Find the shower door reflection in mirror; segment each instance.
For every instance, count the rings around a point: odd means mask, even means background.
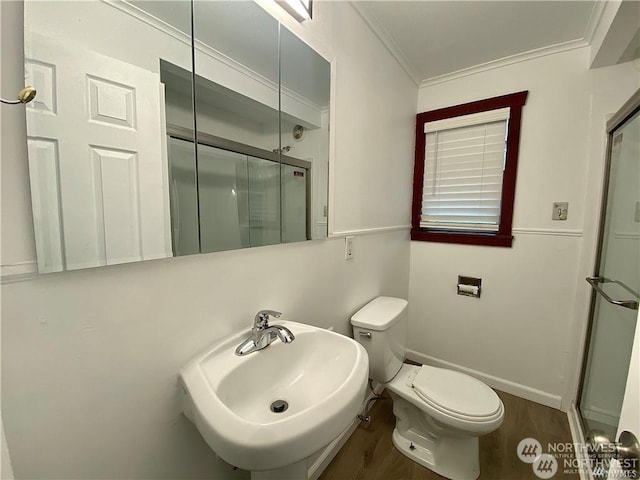
[[[198,233],[202,252],[206,252],[308,240],[327,236],[326,210],[328,181],[328,121],[330,78],[330,64],[282,26],[253,2],[213,2],[196,0],[194,4],[195,72],[196,121],[198,152],[196,168],[199,218]],[[248,160],[245,181],[239,163],[245,155]],[[174,231],[183,231],[182,226],[174,224],[179,215],[172,215]],[[216,44],[216,52],[197,47]],[[182,250],[173,236],[176,252]],[[237,35],[242,31],[251,31],[249,35]],[[232,63],[220,59],[234,58]],[[175,131],[170,125],[169,134]]]
[[[201,133],[198,137],[197,165],[190,153],[193,144],[192,133],[173,127],[169,131],[169,147],[173,245],[176,256],[195,253],[199,250],[203,253],[307,240],[309,236],[308,208],[311,189],[311,163],[276,153],[264,151]]]
[[[196,127],[198,132],[191,139],[197,143],[197,161],[196,170],[198,198],[200,251],[204,253],[280,243],[280,168],[278,151],[279,111],[278,93],[279,87],[278,22],[255,3],[226,1],[215,2],[195,0],[194,9]],[[183,229],[175,223],[179,215],[174,215],[174,228]],[[204,46],[216,46],[214,50]],[[174,206],[174,212],[181,207]]]

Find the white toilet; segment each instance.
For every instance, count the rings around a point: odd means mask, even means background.
[[[393,444],[406,456],[438,474],[454,480],[474,480],[480,475],[478,437],[496,430],[502,423],[504,415],[504,406],[495,392],[484,383],[468,375],[447,369],[403,363],[406,351],[407,329],[407,301],[399,298],[378,297],[359,310],[351,319],[355,339],[364,346],[369,356],[370,376],[373,380],[384,384],[393,399],[393,411],[396,418],[396,426],[393,433]]]

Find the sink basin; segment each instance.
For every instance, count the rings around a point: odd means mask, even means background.
[[[358,413],[365,397],[368,374],[368,357],[363,347],[350,338],[334,332],[303,324],[286,321],[277,321],[294,333],[295,341],[285,344],[277,340],[265,349],[243,356],[234,355],[235,348],[250,334],[249,330],[240,332],[213,345],[183,368],[180,377],[184,392],[184,413],[195,425],[211,449],[229,464],[251,471],[274,470],[299,462],[328,444],[350,425]]]

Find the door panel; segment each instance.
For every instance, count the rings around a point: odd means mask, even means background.
[[[281,211],[280,174],[281,164],[248,155],[248,190],[250,242],[251,246],[261,246],[281,243]]]
[[[228,151],[206,145],[198,144],[198,184],[201,242],[201,252],[205,253],[249,247],[249,230],[247,190],[248,175],[247,156],[242,154]]]
[[[169,147],[171,210],[172,236],[174,255],[179,256],[200,253],[199,237],[199,219],[197,191],[196,185],[197,181],[196,163],[193,143],[185,140],[169,137],[168,141]]]
[[[305,241],[308,237],[308,222],[307,218],[308,214],[308,172],[306,169],[285,164],[282,164],[281,168],[282,208],[282,243]]]
[[[54,220],[43,224],[36,222],[39,271],[57,271],[61,265],[67,270],[171,256],[167,162],[165,139],[164,100],[159,74],[76,46],[72,49],[34,33],[28,33],[26,45],[26,78],[39,91],[38,100],[27,107],[28,137],[30,152],[37,151],[37,161],[30,161],[34,209],[41,212],[50,211],[57,212]]]
[[[637,111],[610,133],[609,152],[609,171],[606,189],[606,206],[601,228],[601,246],[594,277],[587,280],[594,286],[591,314],[591,331],[579,405],[586,433],[592,438],[604,435],[612,441],[616,440],[627,382],[637,322],[640,285],[640,113]]]
[[[636,438],[640,438],[640,329],[636,329],[631,359],[626,384],[623,403],[622,403],[617,434],[615,438],[620,441],[623,432],[631,432]],[[639,467],[640,460],[626,459],[613,461],[609,471],[609,479],[630,478],[634,478],[633,476],[620,475],[627,468],[633,466]],[[637,320],[640,321],[640,313]],[[638,474],[634,477],[638,479]]]

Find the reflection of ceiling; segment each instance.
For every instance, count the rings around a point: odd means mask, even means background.
[[[309,100],[319,107],[325,107],[329,105],[330,93],[330,64],[322,57],[289,31],[283,28],[281,35],[281,65],[282,86],[295,92],[299,95]]]
[[[194,5],[194,28],[195,38],[271,81],[278,83],[278,23],[273,17],[252,1],[225,1],[195,0]]]
[[[198,76],[196,85],[198,102],[206,104],[221,113],[226,112],[234,116],[248,119],[253,122],[268,125],[278,122],[278,111],[222,86]],[[161,64],[161,76],[166,88],[174,91],[181,95],[189,94],[192,87],[191,73],[163,60]]]
[[[196,40],[205,44],[262,76],[277,85],[278,79],[278,22],[257,4],[251,1],[225,1],[195,0],[194,5],[194,28]],[[327,106],[329,102],[330,71],[328,62],[283,27],[282,42],[283,57],[282,78],[283,87],[310,101],[321,108]],[[132,0],[130,3],[189,35],[191,30],[189,18],[190,10],[189,1],[146,1]]]
[[[187,0],[165,0],[161,1],[139,0],[129,0],[127,2],[159,19],[190,36],[191,28],[191,13],[190,2]]]
[[[194,30],[196,40],[210,46],[224,55],[235,60],[251,70],[274,82],[278,81],[278,22],[269,14],[252,1],[226,1],[194,0]],[[149,1],[131,0],[130,3],[187,34],[191,34],[189,1],[184,0],[172,1]]]
[[[586,36],[591,17],[597,2],[590,1],[423,1],[380,0],[376,1],[355,1],[355,6],[405,65],[408,71],[416,81],[420,81],[503,58],[571,41],[582,41]]]

